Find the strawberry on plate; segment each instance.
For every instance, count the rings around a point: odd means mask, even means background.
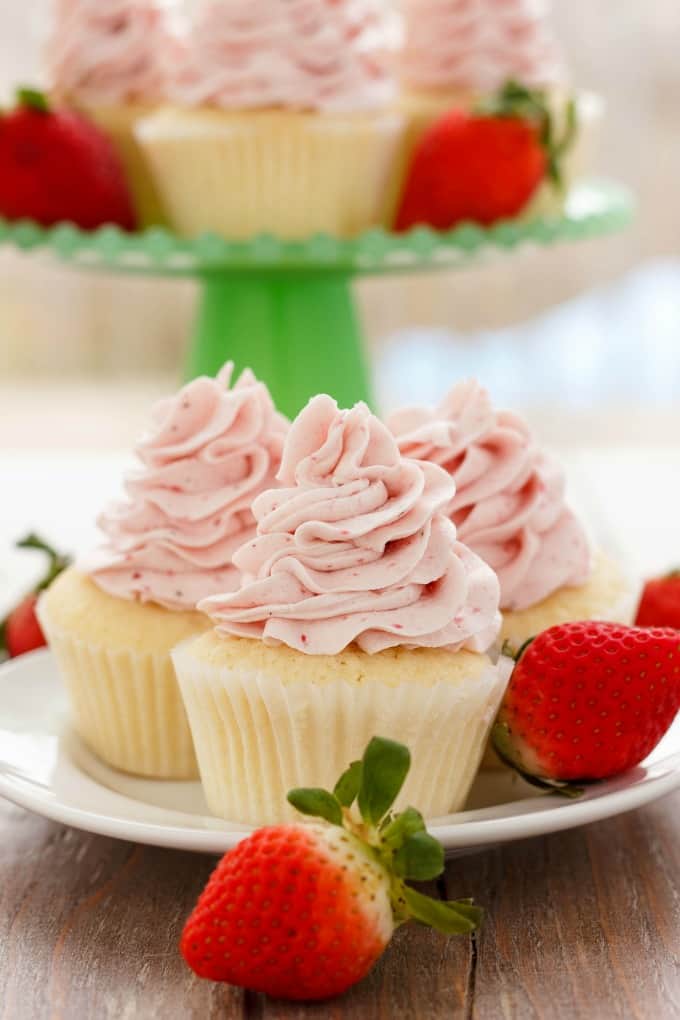
[[[0,215],[9,220],[31,219],[47,227],[63,222],[70,222],[84,229],[94,229],[105,224],[115,224],[126,230],[135,230],[136,219],[131,196],[122,165],[110,140],[97,126],[77,112],[65,109],[51,109],[45,97],[34,89],[20,89],[17,96],[17,106],[9,112],[0,112]]]
[[[261,828],[236,846],[217,866],[186,925],[181,940],[181,951],[189,966],[201,977],[222,981],[281,998],[308,1000],[337,996],[364,977],[384,951],[396,927],[412,918],[448,934],[470,933],[480,923],[482,911],[468,900],[452,902],[433,900],[407,885],[405,880],[429,880],[441,874],[445,863],[442,846],[427,833],[421,815],[411,807],[396,816],[389,811],[403,784],[411,762],[407,747],[386,739],[373,738],[360,762],[352,763],[331,792],[319,789],[292,790],[287,799],[302,813],[322,820]]]
[[[48,568],[41,582],[21,600],[0,625],[0,658],[4,652],[12,658],[44,646],[46,642],[35,612],[35,607],[40,593],[49,586],[52,582],[70,563],[69,557],[61,555],[36,535],[31,534],[16,544],[18,548],[39,550],[47,555],[49,560]]]
[[[603,779],[622,773],[643,761],[670,728],[680,707],[680,633],[670,628],[639,628],[610,623],[589,621],[568,623],[549,628],[521,649],[492,734],[493,744],[500,757],[531,783],[573,796],[584,792],[572,784]]]
[[[471,112],[454,108],[433,124],[417,146],[407,178],[395,225],[396,231],[404,231],[419,224],[424,224],[446,231],[465,220],[487,225],[519,215],[546,179],[560,188],[562,160],[572,145],[577,130],[574,101],[567,103],[564,134],[558,140],[553,117],[544,94],[509,81],[497,95]]]
[[[680,630],[680,570],[674,570],[663,576],[649,580],[645,584],[637,614],[636,626],[656,626],[671,627]]]

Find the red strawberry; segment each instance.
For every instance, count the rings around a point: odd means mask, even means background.
[[[108,137],[95,125],[78,113],[63,109],[52,111],[41,94],[31,90],[21,90],[18,95],[19,104],[13,111],[0,116],[0,214],[9,220],[28,218],[48,227],[66,220],[84,229],[94,229],[104,224],[116,224],[126,230],[134,230],[136,222],[131,196],[120,161]]]
[[[15,657],[43,646],[46,642],[35,613],[35,608],[39,593],[48,586],[69,564],[69,558],[56,553],[51,547],[35,535],[31,534],[16,544],[20,548],[35,549],[47,554],[49,558],[49,566],[44,578],[32,592],[28,593],[10,613],[0,627],[0,656],[3,646],[10,657]]]
[[[438,876],[444,868],[443,849],[426,831],[421,815],[411,807],[395,818],[388,812],[403,783],[411,761],[408,749],[391,741],[374,737],[360,762],[354,763],[340,779],[333,793],[317,789],[291,791],[289,801],[303,813],[323,818],[324,822],[291,824],[260,829],[224,857],[213,874],[183,932],[180,951],[197,975],[289,999],[320,999],[338,995],[365,976],[387,946],[395,927],[412,917],[448,934],[472,932],[481,919],[481,911],[468,901],[448,902],[433,900],[405,885],[405,879],[427,880]],[[356,798],[362,822],[354,821],[349,809]]]
[[[645,629],[600,622],[577,622],[551,627],[525,646],[516,664],[493,733],[494,746],[501,757],[537,785],[554,787],[571,796],[578,792],[568,783],[597,780],[621,773],[640,763],[655,747],[672,724],[680,706],[680,633],[671,629]]]
[[[529,90],[510,81],[499,94],[474,113],[453,109],[429,128],[416,149],[395,225],[399,232],[420,224],[427,224],[440,230],[449,229],[462,221],[474,221],[485,225],[516,216],[527,204],[545,179],[560,185],[560,161],[572,143],[575,132],[574,103],[568,104],[564,138],[555,141],[553,121],[542,92]]]
[[[635,623],[639,626],[657,626],[672,627],[680,630],[680,570],[675,570],[665,576],[650,580],[645,584]]]

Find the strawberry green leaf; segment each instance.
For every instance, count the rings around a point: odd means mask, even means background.
[[[46,114],[50,112],[49,104],[45,94],[38,90],[30,87],[21,87],[17,89],[16,97],[18,105],[28,107],[34,111]]]
[[[46,554],[49,560],[47,573],[34,590],[38,592],[48,587],[56,577],[70,565],[71,561],[70,557],[59,553],[35,533],[31,533],[16,543],[16,548],[37,550]]]
[[[361,784],[358,795],[358,804],[363,820],[370,825],[377,825],[393,804],[403,785],[410,767],[410,753],[407,747],[394,741],[383,738],[375,737],[369,743],[363,756]]]
[[[444,869],[444,852],[442,846],[434,837],[423,831],[419,831],[410,835],[396,852],[393,858],[393,867],[395,872],[403,878],[419,881],[425,881],[435,878],[441,874]]]
[[[362,761],[354,761],[342,775],[336,784],[333,792],[340,804],[344,807],[350,807],[356,798],[358,794],[361,783],[362,771]]]
[[[482,921],[483,915],[483,910],[468,903],[448,902],[433,899],[424,895],[409,887],[404,886],[402,893],[411,916],[418,921],[446,934],[464,934],[474,931]]]
[[[426,827],[421,814],[415,809],[410,807],[390,821],[382,831],[382,843],[393,850],[400,847],[412,834],[425,831]]]
[[[327,791],[319,788],[300,788],[289,791],[287,797],[290,804],[303,814],[322,818],[334,825],[342,825],[342,810],[339,802],[335,796]]]

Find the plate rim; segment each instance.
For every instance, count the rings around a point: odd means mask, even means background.
[[[638,766],[641,776],[631,783],[632,772],[609,781],[614,789],[594,788],[578,801],[562,801],[544,810],[515,813],[506,817],[465,821],[460,813],[460,821],[428,822],[428,830],[440,840],[447,852],[474,851],[503,843],[552,834],[616,816],[657,800],[680,788],[680,751],[645,766]],[[220,820],[215,818],[216,827],[204,829],[120,818],[70,805],[59,799],[51,786],[39,788],[20,776],[13,778],[0,770],[0,796],[19,807],[52,821],[93,834],[159,847],[213,854],[225,853],[254,828],[219,828]],[[42,660],[53,663],[53,656],[49,649],[41,649],[0,665],[0,683],[8,683],[12,674],[20,674],[25,667],[34,666]],[[80,767],[69,756],[68,767],[92,783],[120,796],[127,796],[104,786]],[[512,801],[514,806],[537,801],[535,797]],[[0,703],[0,725],[4,711]]]

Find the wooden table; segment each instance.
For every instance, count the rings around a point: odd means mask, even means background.
[[[287,1004],[196,979],[183,963],[176,948],[182,925],[215,860],[191,854],[143,847],[78,832],[37,818],[0,801],[0,1017],[4,1020],[224,1020],[241,1017],[412,1020],[496,1020],[500,1018],[572,1020],[673,1020],[680,1017],[680,793],[648,807],[603,823],[450,861],[441,890],[449,896],[472,895],[489,911],[483,930],[473,937],[449,939],[413,925],[402,928],[371,976],[342,999],[316,1005]]]

